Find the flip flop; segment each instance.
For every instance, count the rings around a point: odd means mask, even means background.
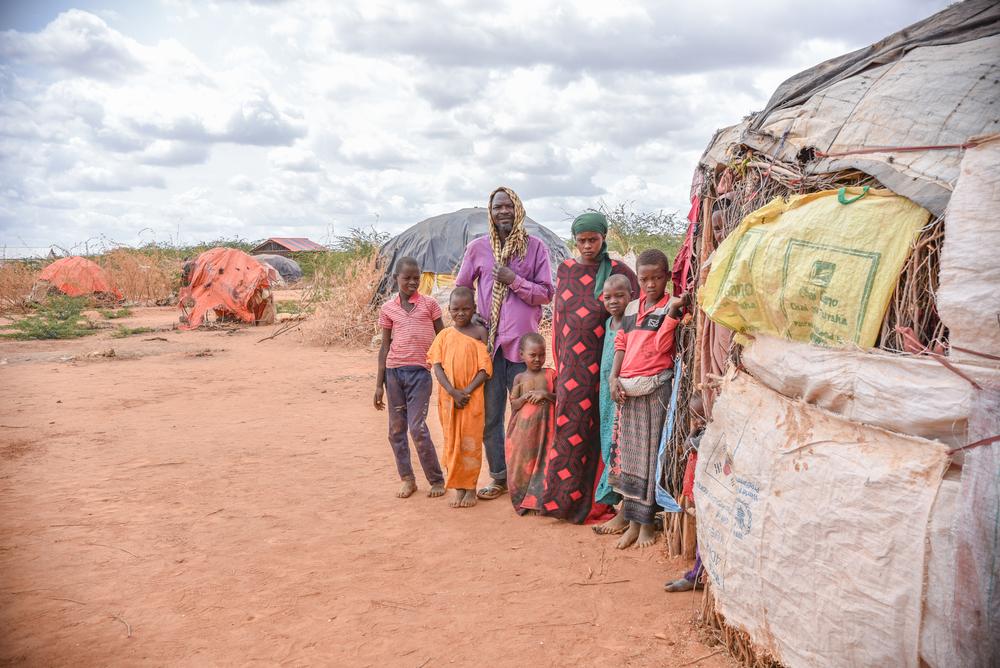
[[[484,500],[492,500],[497,498],[507,492],[507,484],[496,481],[494,481],[485,487],[477,491],[477,498]]]
[[[592,527],[592,529],[596,535],[617,535],[624,534],[627,529],[628,529],[628,525],[622,527],[617,529],[599,530],[603,525],[596,525]]]

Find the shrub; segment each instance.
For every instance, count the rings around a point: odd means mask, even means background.
[[[147,333],[155,331],[153,328],[144,326],[136,327],[130,327],[120,326],[111,334],[112,338],[125,338],[133,335]]]
[[[688,222],[675,213],[637,211],[631,203],[621,203],[610,209],[606,203],[601,202],[597,209],[590,209],[605,214],[608,221],[609,229],[607,239],[609,250],[624,256],[633,253],[637,255],[644,250],[653,248],[662,250],[672,262],[682,242]],[[571,239],[569,245],[571,251],[576,250]]]
[[[27,300],[41,265],[41,261],[33,261],[11,260],[0,263],[0,312],[25,312],[29,309]]]
[[[378,332],[377,319],[380,304],[376,298],[378,286],[383,273],[376,253],[354,256],[337,270],[330,273],[323,271],[317,273],[303,300],[304,309],[315,302],[315,314],[304,328],[309,339],[316,343],[326,346],[339,344],[356,345],[369,345]]]
[[[147,246],[143,249],[137,250],[121,248],[113,250],[97,259],[108,274],[110,279],[128,302],[145,304],[166,303],[174,298],[180,286],[181,270],[181,262],[175,252]]]
[[[87,297],[52,296],[37,308],[35,313],[19,320],[8,327],[15,331],[3,335],[4,337],[23,340],[44,339],[68,339],[82,337],[93,333],[97,330],[82,315],[82,311],[89,306]]]
[[[110,309],[99,309],[99,313],[106,319],[117,319],[130,317],[133,313],[131,309],[126,307],[112,310]]]

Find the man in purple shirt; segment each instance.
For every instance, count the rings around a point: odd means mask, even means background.
[[[493,374],[485,386],[485,422],[484,445],[492,482],[476,494],[479,498],[487,500],[497,498],[507,490],[504,420],[508,395],[516,375],[526,370],[519,353],[519,340],[525,333],[538,331],[542,305],[550,302],[554,292],[548,248],[543,241],[526,233],[524,225],[525,213],[519,197],[511,189],[500,187],[490,195],[488,210],[490,222],[488,235],[474,240],[468,245],[455,284],[476,289],[478,311],[489,331],[488,345],[493,358]]]

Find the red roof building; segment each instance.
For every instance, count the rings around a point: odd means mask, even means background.
[[[306,252],[323,252],[330,249],[307,238],[277,237],[273,237],[266,240],[254,248],[250,252],[251,255],[260,254],[276,254],[286,256],[293,253]]]

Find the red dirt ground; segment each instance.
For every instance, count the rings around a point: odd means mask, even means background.
[[[509,666],[732,666],[730,659],[701,643],[693,622],[701,594],[664,594],[661,583],[685,570],[686,563],[665,558],[661,543],[646,551],[612,549],[613,538],[598,538],[587,528],[513,514],[507,497],[469,509],[450,509],[444,499],[425,498],[426,484],[408,501],[393,498],[398,482],[385,436],[386,416],[371,407],[376,355],[370,351],[322,350],[303,343],[295,333],[256,344],[271,328],[183,333],[168,330],[177,317],[174,309],[140,309],[137,316],[114,324],[156,326],[165,330],[114,340],[106,333],[69,342],[0,342],[0,663],[19,665],[176,665]],[[436,413],[431,415],[432,433],[440,444]]]

